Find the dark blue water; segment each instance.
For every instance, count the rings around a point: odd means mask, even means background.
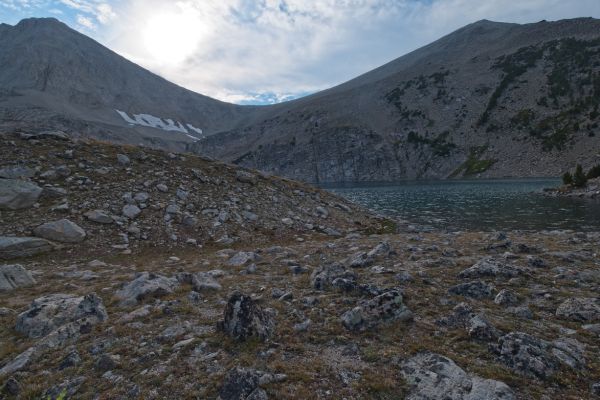
[[[394,183],[345,184],[333,186],[329,185],[324,187],[359,204],[383,214],[398,217],[416,224],[451,230],[539,230],[570,229],[583,231],[600,230],[600,202],[580,199],[547,197],[541,193],[543,188],[556,187],[561,183],[559,179],[511,179],[509,180],[455,181],[425,181]]]

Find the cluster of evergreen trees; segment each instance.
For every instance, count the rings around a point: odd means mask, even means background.
[[[582,166],[579,163],[576,167],[574,174],[568,171],[564,174],[562,178],[565,185],[576,187],[585,187],[589,179],[600,177],[600,165],[596,165],[590,169],[587,173],[588,174],[584,173]]]

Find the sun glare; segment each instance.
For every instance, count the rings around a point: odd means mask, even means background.
[[[178,64],[193,54],[203,36],[203,28],[194,17],[183,13],[165,13],[153,16],[145,24],[143,34],[144,42],[146,49],[157,62],[164,64]]]

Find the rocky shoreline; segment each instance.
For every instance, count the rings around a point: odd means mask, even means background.
[[[600,233],[564,231],[522,232],[411,232],[328,193],[298,183],[190,156],[58,138],[23,139],[17,135],[3,135],[0,174],[12,174],[0,180],[0,257],[0,351],[0,398],[150,399],[175,398],[265,399],[306,398],[330,399],[583,399],[600,395],[600,271]],[[7,180],[28,182],[20,186]]]
[[[579,188],[571,186],[564,185],[558,188],[549,188],[544,190],[544,195],[551,197],[566,197],[588,199],[600,199],[600,178],[596,178],[588,180],[588,181],[585,187]]]

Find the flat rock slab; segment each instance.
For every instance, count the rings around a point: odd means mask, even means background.
[[[403,363],[401,369],[403,376],[411,388],[406,400],[432,400],[436,399],[453,400],[511,400],[515,399],[514,393],[505,383],[490,379],[484,379],[474,375],[470,375],[448,358],[438,354],[426,352],[417,354]]]
[[[0,179],[0,210],[16,210],[28,208],[34,205],[37,201],[42,193],[42,188],[32,182],[14,179]]]
[[[0,266],[0,291],[9,291],[17,289],[23,287],[31,286],[37,283],[30,273],[23,266],[16,264],[11,265],[4,265]]]
[[[48,335],[52,332],[72,322],[84,320],[92,325],[105,321],[108,318],[106,310],[100,298],[93,293],[85,296],[80,296],[65,294],[52,294],[35,299],[31,304],[29,309],[18,316],[15,330],[31,338],[41,338]]]
[[[54,249],[54,245],[46,240],[41,238],[31,237],[4,237],[0,236],[0,259],[5,259],[5,260],[32,256],[44,253]]]
[[[161,297],[170,294],[180,286],[176,278],[168,278],[161,275],[145,272],[140,274],[131,282],[125,285],[121,290],[117,291],[116,296],[121,301],[121,305],[126,306],[137,304],[147,298]]]
[[[86,232],[80,227],[78,225],[67,219],[62,219],[60,220],[46,223],[41,225],[34,229],[34,234],[39,237],[53,241],[69,243],[78,243],[83,241],[86,236]]]

